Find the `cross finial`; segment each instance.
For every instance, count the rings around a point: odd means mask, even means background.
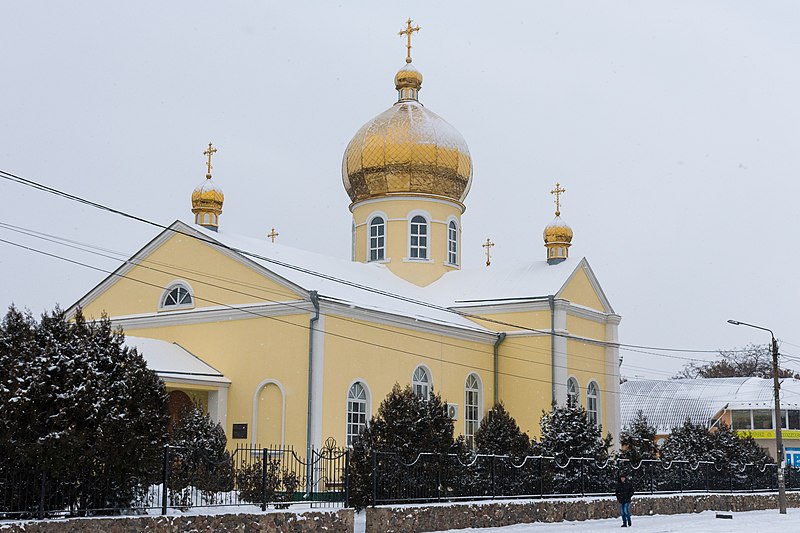
[[[487,238],[486,242],[481,246],[485,248],[486,258],[486,267],[490,266],[491,262],[491,257],[490,252],[491,248],[495,246],[496,245],[492,242],[491,242],[490,238]]]
[[[550,192],[556,196],[556,213],[555,211],[556,216],[560,216],[560,195],[566,191],[566,189],[560,187],[560,183],[557,183],[555,188]]]
[[[272,243],[274,243],[277,236],[279,236],[279,233],[277,232],[276,231],[274,227],[273,227],[271,231],[267,236],[268,237],[271,239]]]
[[[203,152],[208,158],[207,163],[207,177],[210,178],[211,176],[211,171],[212,167],[211,162],[212,155],[217,152],[217,149],[213,147],[211,141],[208,145],[208,149]]]
[[[420,26],[412,27],[412,20],[409,18],[407,21],[407,27],[399,32],[400,36],[407,35],[407,54],[406,63],[412,63],[411,52],[412,47],[411,42],[412,33],[417,32],[422,28],[418,27]]]

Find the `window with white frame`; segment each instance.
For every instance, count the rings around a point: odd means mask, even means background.
[[[590,423],[596,426],[599,426],[599,390],[597,384],[591,381],[587,387],[587,418]]]
[[[428,370],[422,366],[418,366],[415,370],[412,377],[412,392],[423,399],[428,399],[431,391],[431,379]]]
[[[576,378],[570,377],[567,382],[567,397],[568,405],[577,406],[579,405],[579,387]]]
[[[380,261],[385,259],[385,230],[386,226],[384,218],[380,216],[376,216],[371,219],[369,226],[370,235],[369,238],[369,261]]]
[[[361,382],[356,382],[349,388],[347,403],[347,417],[346,444],[348,447],[354,444],[366,426],[367,418],[367,404],[368,402],[366,389]]]
[[[428,259],[428,224],[426,218],[420,215],[416,215],[411,219],[410,228],[410,242],[409,257],[412,259]]]
[[[468,448],[475,449],[475,442],[474,438],[480,423],[480,402],[481,384],[479,379],[475,374],[471,374],[466,378],[465,389],[465,437]]]
[[[163,309],[188,308],[193,306],[193,297],[190,288],[182,283],[177,283],[170,286],[164,293],[159,306]]]
[[[448,228],[448,263],[452,265],[456,265],[458,257],[458,230],[455,221],[450,221]]]

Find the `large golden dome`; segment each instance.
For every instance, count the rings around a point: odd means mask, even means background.
[[[457,130],[440,117],[420,104],[416,97],[422,83],[422,76],[409,62],[395,75],[395,84],[399,94],[398,102],[362,126],[349,143],[344,153],[342,173],[345,188],[353,203],[372,198],[393,195],[430,195],[444,197],[462,203],[468,193],[472,176],[472,163],[467,144]]]

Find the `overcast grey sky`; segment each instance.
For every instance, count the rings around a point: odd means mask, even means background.
[[[409,16],[423,28],[414,41],[414,64],[426,77],[419,100],[462,132],[473,158],[474,178],[463,221],[464,265],[481,265],[484,239],[493,238],[495,264],[544,258],[541,231],[554,215],[550,191],[557,180],[566,187],[561,215],[575,232],[571,254],[588,258],[616,311],[622,315],[621,342],[711,350],[770,340],[767,333],[726,324],[729,317],[774,328],[786,353],[800,356],[798,262],[800,174],[800,3],[793,1],[592,1],[571,2],[162,2],[4,2],[0,49],[0,168],[164,224],[190,217],[190,193],[205,177],[203,150],[210,140],[218,147],[213,174],[227,196],[220,225],[226,230],[258,237],[276,226],[281,243],[344,258],[350,255],[350,212],[341,180],[341,156],[359,126],[394,103],[393,75],[404,63],[405,45],[397,33]],[[133,253],[157,232],[154,228],[0,180],[1,221],[120,252]],[[0,243],[0,305],[16,304],[38,313],[58,303],[67,307],[106,275]],[[624,350],[623,374],[662,377],[681,368],[682,361]],[[0,237],[110,269],[118,263],[0,229]]]

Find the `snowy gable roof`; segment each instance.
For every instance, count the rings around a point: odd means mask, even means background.
[[[635,418],[637,411],[641,409],[643,413],[660,434],[669,434],[672,428],[683,424],[687,417],[694,423],[708,425],[712,417],[724,409],[770,409],[774,407],[773,398],[773,380],[758,378],[737,377],[737,378],[678,379],[674,380],[628,380],[620,386],[620,414],[622,427],[629,425]],[[800,409],[800,380],[785,379],[781,388],[781,407],[788,409]]]
[[[569,258],[553,266],[544,261],[531,261],[513,265],[493,265],[489,268],[483,267],[452,271],[447,273],[431,285],[438,291],[451,297],[452,304],[461,305],[473,303],[483,303],[495,301],[522,300],[544,297],[557,294],[577,268],[583,263],[583,259]]]
[[[182,381],[191,380],[223,385],[229,384],[230,380],[221,373],[176,343],[172,343],[161,340],[139,337],[125,336],[125,345],[137,349],[138,353],[144,358],[149,368],[157,373],[162,380],[169,381]]]

